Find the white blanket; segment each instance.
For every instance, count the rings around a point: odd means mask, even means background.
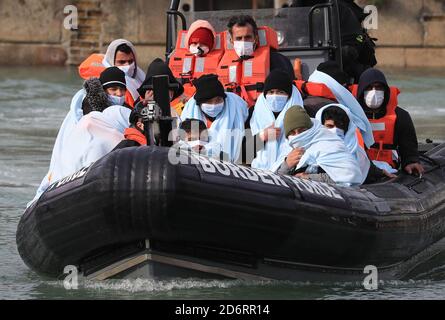
[[[102,112],[92,112],[82,118],[70,134],[66,138],[65,145],[61,153],[60,158],[56,160],[54,167],[52,181],[55,182],[78,171],[103,157],[115,148],[124,138],[123,132],[129,127],[129,118],[131,111],[127,108],[120,106],[113,106],[106,109]]]
[[[367,155],[365,150],[360,146],[357,136],[357,127],[354,122],[353,118],[349,109],[344,106],[340,104],[331,104],[324,107],[318,111],[315,118],[322,123],[322,116],[325,110],[331,107],[338,107],[345,111],[350,120],[349,126],[347,132],[345,132],[344,142],[346,146],[359,163],[362,174],[362,183],[365,181],[369,172],[370,165],[370,161]]]
[[[250,122],[250,126],[252,131],[252,135],[258,135],[263,130],[273,125],[277,128],[281,128],[281,134],[275,141],[269,141],[265,144],[264,149],[257,152],[257,156],[252,163],[252,168],[267,170],[271,170],[272,166],[277,160],[280,154],[286,153],[288,154],[291,150],[284,134],[284,117],[288,109],[293,106],[297,105],[303,108],[303,100],[300,93],[297,88],[293,85],[292,95],[289,99],[284,108],[276,119],[275,118],[274,114],[268,104],[266,98],[263,93],[260,95],[256,103],[254,111]]]
[[[350,110],[353,120],[356,125],[360,130],[363,136],[365,144],[368,148],[374,144],[375,142],[371,125],[368,119],[361,106],[353,95],[345,88],[334,79],[330,76],[317,70],[310,76],[309,80],[310,82],[319,83],[323,83],[330,89],[337,99],[339,103],[345,106]]]
[[[37,190],[34,199],[27,205],[29,206],[40,197],[51,184],[55,182],[60,171],[58,166],[65,150],[70,144],[67,140],[83,117],[82,102],[86,94],[84,88],[76,93],[71,102],[70,110],[65,118],[59,131],[54,145],[50,163],[49,171],[43,179]],[[118,119],[116,124],[123,132],[125,128],[122,129],[123,120],[120,120],[120,125]],[[105,114],[110,114],[117,109],[109,107],[104,111],[108,110]],[[127,120],[128,122],[130,110],[122,112],[128,115]],[[118,118],[122,119],[122,114]],[[121,107],[123,109],[127,108]]]
[[[245,134],[245,123],[249,115],[248,110],[247,103],[237,95],[232,93],[226,93],[227,96],[223,110],[216,118],[209,129],[208,127],[210,142],[213,143],[217,143],[222,146],[223,152],[227,154],[231,162],[235,162],[240,158],[242,146],[242,142]],[[191,98],[185,106],[181,116],[181,120],[184,121],[188,119],[195,119],[203,121],[207,126],[207,121],[205,116],[201,109],[197,104],[195,99]]]
[[[353,186],[362,184],[362,174],[359,168],[359,164],[346,147],[342,139],[322,126],[318,120],[312,119],[314,126],[310,129],[298,135],[295,141],[296,145],[293,147],[304,148],[305,152],[298,165],[297,169],[308,167],[308,173],[312,173],[314,168],[319,167],[323,169],[336,184],[343,186]],[[277,171],[279,167],[285,160],[287,155],[281,155],[279,160],[273,167],[274,171]]]
[[[41,183],[37,190],[34,198],[28,205],[28,206],[38,199],[49,186],[54,182],[53,177],[53,173],[56,160],[60,158],[66,139],[83,116],[82,103],[86,95],[85,89],[81,89],[76,93],[71,102],[70,109],[63,122],[59,130],[52,152],[49,170],[48,172],[41,182]]]

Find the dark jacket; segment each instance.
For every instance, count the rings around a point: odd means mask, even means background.
[[[343,66],[344,71],[354,78],[354,83],[357,83],[360,76],[367,69],[376,65],[377,61],[375,55],[375,45],[374,40],[368,34],[366,30],[362,27],[362,23],[367,16],[361,7],[356,4],[353,0],[338,0],[341,35]],[[291,5],[293,7],[311,7],[317,4],[327,3],[327,0],[294,0]]]
[[[360,77],[358,92],[358,100],[369,119],[382,119],[386,114],[386,110],[390,97],[390,89],[385,76],[382,72],[376,69],[369,69]],[[398,151],[401,162],[402,168],[412,163],[417,163],[419,160],[418,145],[418,141],[415,128],[412,119],[408,112],[398,107],[394,110],[397,116],[394,132],[394,145]],[[385,88],[385,99],[381,108],[376,113],[366,106],[364,99],[364,94],[366,87],[376,82],[383,84]]]

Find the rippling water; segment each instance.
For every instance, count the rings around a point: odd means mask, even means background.
[[[61,283],[39,277],[25,266],[18,255],[15,242],[15,233],[18,222],[27,202],[32,199],[36,188],[45,174],[49,164],[51,150],[59,127],[69,108],[70,99],[82,85],[74,69],[62,68],[0,68],[0,299],[27,299],[31,298],[46,299],[80,298],[121,299],[346,299],[443,299],[445,295],[445,270],[437,270],[427,280],[403,282],[398,281],[381,283],[378,292],[368,292],[359,284],[324,284],[273,282],[266,282],[183,280],[174,279],[167,281],[137,280],[108,281],[100,283],[81,283],[78,291],[66,291]],[[388,70],[389,77],[392,83],[402,88],[403,92],[400,98],[400,105],[411,113],[418,131],[419,140],[432,139],[436,141],[445,141],[445,73],[425,74],[425,70],[404,72]]]

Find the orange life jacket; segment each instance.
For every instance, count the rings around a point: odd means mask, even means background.
[[[364,150],[365,150],[365,145],[363,136],[361,132],[360,133],[360,129],[357,128],[356,130],[356,134],[358,141],[360,147]]]
[[[224,33],[220,33],[216,35],[214,48],[206,55],[202,57],[198,57],[190,53],[189,50],[188,44],[186,43],[187,31],[181,31],[178,36],[176,47],[174,52],[169,60],[169,66],[172,71],[174,76],[184,85],[184,94],[173,102],[172,105],[177,105],[182,102],[184,104],[195,94],[196,90],[192,83],[192,81],[206,74],[216,74],[218,65],[224,53],[224,49],[222,45],[224,41]]]
[[[300,92],[309,96],[321,97],[335,101],[337,101],[337,99],[330,89],[324,84],[311,82],[300,80],[299,80],[294,81],[294,82]]]
[[[394,143],[395,125],[397,118],[396,111],[395,111],[398,106],[398,95],[400,94],[400,90],[396,87],[390,87],[390,98],[386,108],[386,115],[379,119],[369,119],[373,130],[374,139],[376,143],[367,150],[367,153],[371,160],[382,161],[386,162],[396,169],[398,168],[398,162],[393,158],[397,153]],[[358,86],[354,84],[351,88],[352,94],[357,97],[358,91]]]
[[[269,27],[264,26],[258,29],[259,40],[255,51],[252,58],[245,60],[240,60],[231,42],[230,34],[226,31],[225,34],[225,52],[219,64],[217,73],[220,80],[227,90],[235,93],[239,95],[248,103],[249,107],[252,107],[263,90],[265,80],[269,74],[270,70],[270,49],[279,49],[278,40],[276,31]]]
[[[91,78],[99,78],[101,73],[107,68],[102,64],[102,62],[105,56],[102,54],[92,54],[84,61],[80,64],[79,69],[79,74],[83,79],[87,80]]]
[[[143,134],[138,130],[134,128],[127,128],[126,130],[125,128],[124,135],[125,139],[134,141],[138,143],[142,146],[146,146],[147,144],[147,140],[144,134]]]
[[[296,58],[294,62],[294,67],[293,65],[294,71],[295,79],[299,80],[303,80],[302,69],[302,60],[298,58]]]

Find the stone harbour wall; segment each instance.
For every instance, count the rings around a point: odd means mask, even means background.
[[[70,0],[0,0],[0,65],[76,65],[93,52],[104,52],[111,41],[118,38],[125,38],[133,42],[137,47],[140,64],[144,68],[156,57],[164,57],[166,33],[166,12],[171,0]],[[399,67],[427,67],[436,68],[445,66],[445,0],[386,0],[379,10],[378,30],[371,31],[372,36],[379,39],[378,43],[377,55],[380,66]],[[73,31],[64,29],[65,14],[63,9],[68,5],[74,5],[78,9],[79,29]],[[360,5],[369,4],[372,0],[359,0]]]

